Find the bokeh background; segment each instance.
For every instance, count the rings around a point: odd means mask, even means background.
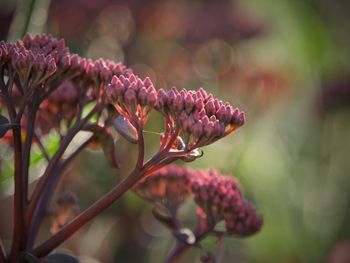
[[[95,59],[101,57],[123,62],[141,76],[149,76],[158,88],[182,87],[193,89],[203,86],[206,90],[244,110],[247,116],[247,123],[233,135],[203,149],[205,156],[188,165],[195,168],[215,168],[226,174],[238,177],[246,193],[263,215],[265,222],[261,232],[247,239],[226,238],[222,262],[293,263],[316,262],[343,263],[350,262],[350,40],[350,1],[304,0],[224,0],[220,1],[198,0],[179,1],[105,0],[0,0],[0,40],[13,40],[21,37],[24,32],[37,33],[49,33],[65,39],[72,52]],[[161,262],[175,242],[168,231],[152,217],[150,205],[130,192],[62,246],[60,251],[71,251],[83,262]],[[122,168],[116,171],[109,168],[101,152],[95,149],[84,151],[61,181],[56,195],[71,191],[76,193],[82,210],[119,181],[132,168],[136,148],[121,139],[118,144]],[[0,234],[9,245],[11,223],[7,217],[10,213],[11,176],[4,172],[10,170],[11,151],[0,142],[1,167]],[[151,132],[162,132],[161,122],[156,114],[148,124],[146,137],[149,156],[157,148],[160,136]],[[200,250],[191,249],[182,262],[199,262]],[[182,219],[189,221],[193,216],[193,204],[188,203],[181,212]],[[216,252],[218,243],[210,238],[201,243],[204,249]],[[41,240],[49,235],[50,219],[42,227]],[[40,162],[33,164],[32,177],[37,176],[41,168]]]

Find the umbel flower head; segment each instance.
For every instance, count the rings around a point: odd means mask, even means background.
[[[6,43],[2,41],[0,43],[0,64],[6,65],[6,69],[9,75],[17,74],[21,84],[21,87],[28,86],[37,86],[41,84],[58,71],[62,72],[70,67],[70,57],[68,48],[65,45],[64,40],[59,40],[49,35],[39,35],[32,37],[27,34],[23,39],[23,41],[17,41],[13,43]]]
[[[127,74],[119,76],[113,76],[111,83],[107,88],[106,93],[109,100],[111,104],[115,107],[117,111],[133,124],[135,126],[140,125],[142,126],[146,121],[149,113],[152,108],[154,108],[157,102],[157,93],[152,82],[148,77],[143,80],[131,73]]]
[[[150,176],[143,180],[138,183],[134,189],[137,194],[142,197],[148,200],[157,204],[161,204],[171,209],[171,208],[175,207],[176,208],[186,200],[190,193],[188,185],[189,181],[189,170],[185,168],[179,166],[173,165],[169,165],[154,173]]]
[[[234,131],[237,128],[243,125],[245,120],[244,113],[230,105],[227,101],[226,103],[214,98],[211,94],[208,94],[202,87],[195,91],[183,89],[179,91],[174,87],[170,91],[158,90],[158,102],[156,106],[157,110],[162,113],[167,122],[169,134],[182,134],[187,150],[192,150],[196,148],[210,144]],[[164,134],[169,138],[164,138],[170,140],[171,136]]]
[[[194,200],[206,215],[205,219],[207,224],[214,224],[223,219],[226,224],[227,233],[242,236],[249,235],[258,231],[262,225],[262,216],[257,215],[251,204],[245,200],[238,186],[238,182],[233,177],[223,176],[214,170],[210,170],[206,171],[196,171],[190,179],[190,185],[191,191],[194,195]]]
[[[169,204],[175,204],[178,206],[184,202],[188,197],[192,196],[197,206],[197,214],[200,222],[199,229],[204,232],[212,230],[218,222],[224,220],[226,227],[226,233],[230,235],[245,236],[253,234],[260,230],[263,220],[261,216],[257,214],[252,205],[245,199],[240,190],[237,180],[230,176],[224,176],[213,170],[195,170],[175,165],[170,165],[152,174],[135,186],[135,191],[142,197],[157,204],[162,204],[169,209]]]

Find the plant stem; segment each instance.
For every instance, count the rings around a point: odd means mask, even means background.
[[[39,137],[35,132],[35,130],[33,136],[34,139],[37,143],[44,157],[48,162],[50,161],[50,157],[49,154],[44,146],[41,141]]]
[[[37,107],[33,105],[28,105],[28,123],[26,129],[26,136],[23,149],[23,194],[24,198],[25,206],[26,207],[28,199],[28,179],[29,175],[30,155],[31,149],[34,130],[35,119],[36,115],[36,109]]]
[[[137,164],[135,168],[130,175],[123,180],[109,192],[102,197],[94,203],[88,208],[67,224],[58,232],[36,248],[32,251],[33,255],[38,257],[42,257],[46,255],[55,248],[61,244],[83,226],[100,213],[108,207],[120,197],[128,190],[144,175],[140,172],[139,163],[141,163],[141,167],[144,165],[139,161],[144,159],[144,143],[143,138],[142,131],[139,130],[139,152]]]
[[[11,257],[13,262],[15,262],[17,254],[19,250],[25,248],[25,241],[24,208],[23,183],[22,170],[23,172],[22,161],[22,146],[21,131],[20,120],[16,121],[17,115],[15,108],[9,96],[8,91],[8,86],[12,85],[12,79],[11,77],[5,87],[1,81],[1,90],[4,95],[10,120],[12,124],[17,124],[12,127],[13,138],[14,148],[14,179],[15,183],[14,204],[13,227],[13,235],[11,251]]]

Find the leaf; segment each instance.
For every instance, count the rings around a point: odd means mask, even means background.
[[[197,148],[198,149],[195,149],[190,152],[185,156],[181,158],[183,161],[187,162],[191,162],[197,159],[198,158],[202,157],[204,153],[203,151]]]
[[[168,228],[174,231],[175,230],[177,229],[176,219],[173,217],[171,215],[164,207],[163,209],[160,207],[155,207],[152,209],[152,213],[156,219]]]
[[[1,115],[0,116],[0,138],[4,136],[6,133],[13,125],[11,125],[9,121],[5,116]]]
[[[63,263],[61,262],[68,263],[80,263],[77,258],[73,257],[73,256],[61,253],[57,253],[53,254],[48,255],[50,256],[45,257],[45,262],[48,263]]]
[[[119,134],[131,143],[136,144],[138,143],[138,134],[136,128],[131,124],[129,120],[128,120],[124,117],[125,116],[119,115],[113,120],[112,125]]]

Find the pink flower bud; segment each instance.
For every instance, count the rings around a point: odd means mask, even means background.
[[[191,112],[194,106],[194,101],[191,95],[189,94],[187,94],[185,98],[185,108],[188,113]]]
[[[177,95],[173,102],[173,106],[176,111],[182,111],[184,106],[184,102],[180,94],[178,95]]]
[[[167,106],[168,98],[166,92],[162,89],[161,88],[158,92],[158,102],[157,107],[159,108],[163,108],[166,104]]]
[[[113,84],[114,84],[118,83],[116,82],[120,80],[119,79],[116,75],[114,75],[111,80],[112,85]]]
[[[146,88],[147,87],[153,86],[153,84],[150,78],[148,77],[146,77],[143,82]]]
[[[204,103],[202,98],[200,98],[195,101],[195,106],[197,110],[201,110],[204,106]]]
[[[147,98],[148,94],[146,89],[147,88],[143,87],[139,90],[138,97],[138,99],[141,105],[143,106],[147,104]]]
[[[198,138],[202,136],[203,130],[203,128],[201,120],[200,120],[194,124],[193,129],[193,135]]]
[[[148,93],[147,100],[147,105],[151,107],[155,107],[155,106],[157,103],[157,95],[155,91],[151,91],[153,92]]]
[[[205,126],[204,127],[204,134],[207,139],[211,138],[214,131],[214,122],[211,122],[211,121]]]
[[[205,109],[208,115],[209,116],[214,115],[216,111],[215,104],[214,105],[214,100],[209,100],[205,105]]]
[[[71,63],[71,57],[68,55],[66,55],[61,58],[61,62],[60,62],[64,68],[66,68],[70,67]]]
[[[127,89],[125,92],[124,97],[125,102],[129,105],[136,105],[137,99],[136,101],[136,96],[135,91],[131,89]]]

